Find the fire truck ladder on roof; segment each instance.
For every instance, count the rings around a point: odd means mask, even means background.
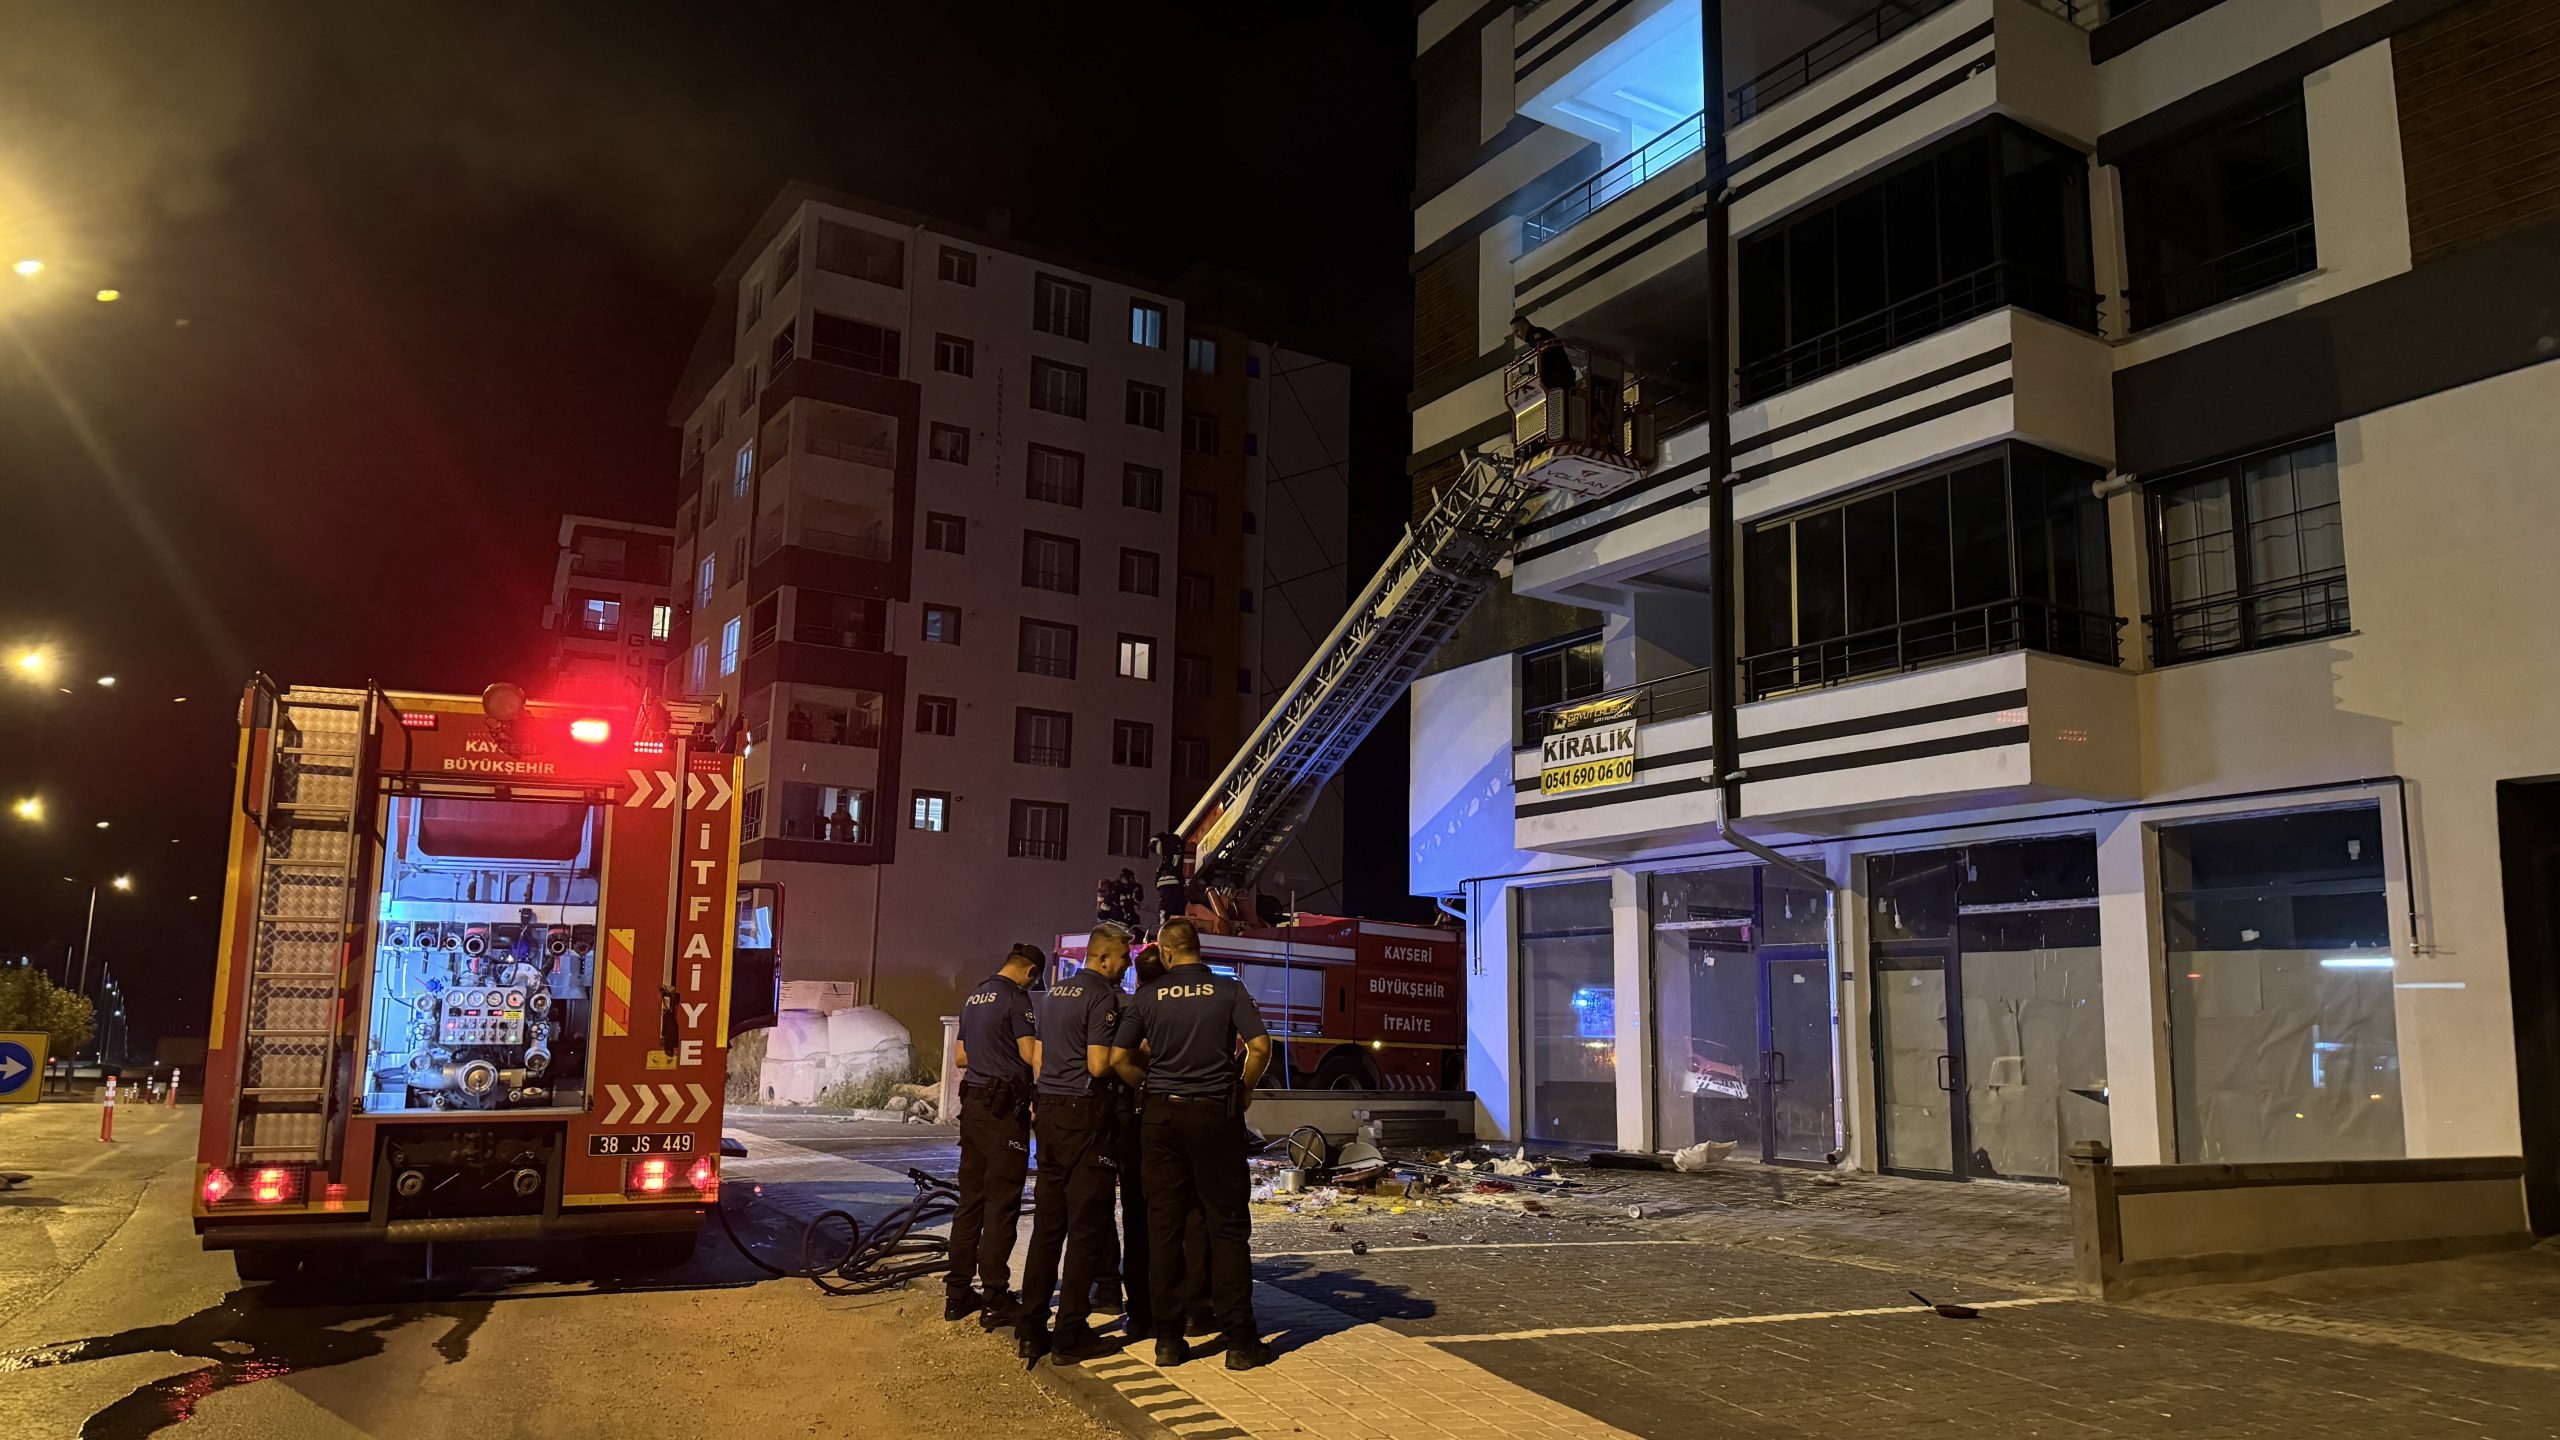
[[[1212,883],[1245,884],[1279,851],[1329,781],[1489,588],[1516,529],[1543,490],[1518,476],[1510,458],[1478,454],[1403,539],[1184,822],[1181,832],[1195,849],[1197,873]]]
[[[241,804],[259,832],[253,925],[246,969],[235,1156],[246,1163],[321,1164],[329,1160],[347,1080],[337,1056],[344,977],[354,931],[371,786],[367,771],[385,699],[373,690],[279,689],[262,674],[251,682],[249,724],[266,732],[267,748],[255,806],[244,789]]]

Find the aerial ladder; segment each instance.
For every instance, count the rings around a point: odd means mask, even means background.
[[[1180,826],[1199,878],[1210,887],[1243,887],[1280,851],[1330,781],[1494,583],[1517,530],[1552,493],[1601,496],[1640,479],[1653,457],[1651,428],[1637,381],[1608,354],[1551,340],[1514,360],[1506,372],[1506,394],[1514,419],[1511,455],[1478,452],[1400,542]]]

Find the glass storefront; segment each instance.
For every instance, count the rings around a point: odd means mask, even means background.
[[[1648,885],[1652,968],[1656,1148],[1667,1152],[1702,1142],[1732,1141],[1745,1158],[1825,1164],[1836,1151],[1827,893],[1783,872],[1747,866],[1654,876]]]
[[[1517,950],[1522,989],[1522,1096],[1526,1109],[1524,1133],[1529,1140],[1615,1149],[1618,1143],[1615,1089],[1618,1064],[1610,882],[1600,880],[1521,889],[1517,893]]]
[[[2395,978],[2377,808],[2301,812],[2161,828],[2159,838],[2177,1159],[2184,1163],[2399,1158],[2405,1151],[2395,1016]]]

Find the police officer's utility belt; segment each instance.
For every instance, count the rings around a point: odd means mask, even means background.
[[[1036,1101],[1040,1106],[1074,1109],[1081,1109],[1100,1106],[1107,1097],[1090,1093],[1078,1094],[1043,1090],[1036,1093]]]
[[[1225,1093],[1210,1095],[1195,1095],[1148,1091],[1145,1096],[1147,1103],[1168,1102],[1176,1104],[1225,1107],[1229,1102],[1229,1096]]]

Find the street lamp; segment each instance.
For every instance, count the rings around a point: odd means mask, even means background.
[[[46,269],[45,264],[42,260],[34,258],[21,258],[12,265],[13,272],[22,277],[32,277]]]
[[[45,815],[45,807],[42,798],[37,796],[26,796],[13,802],[11,808],[13,815],[19,820],[30,823],[41,823]]]
[[[12,658],[12,667],[19,678],[36,683],[50,681],[53,671],[54,657],[48,649],[39,646],[23,648]]]
[[[89,899],[87,920],[82,944],[78,986],[74,994],[85,994],[89,961],[93,939],[97,899],[101,884],[93,883]],[[120,892],[129,892],[133,889],[130,875],[117,875],[104,884]]]

